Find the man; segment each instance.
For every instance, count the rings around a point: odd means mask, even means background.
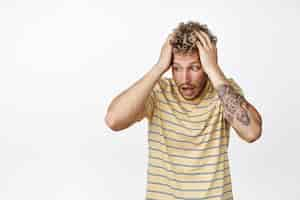
[[[241,138],[250,143],[255,141],[261,136],[262,128],[262,120],[260,115],[254,107],[245,99],[243,91],[232,78],[226,78],[217,61],[216,37],[211,34],[206,25],[201,25],[197,22],[190,22],[186,24],[182,23],[170,34],[162,48],[159,60],[145,76],[116,97],[109,106],[105,120],[108,126],[115,131],[120,131],[141,120],[145,117],[148,119],[148,128],[149,156],[146,200],[168,200],[181,199],[200,200],[205,199],[218,200],[233,199],[230,171],[227,151],[229,142],[229,130],[231,125]],[[161,76],[172,67],[172,78],[166,78]]]

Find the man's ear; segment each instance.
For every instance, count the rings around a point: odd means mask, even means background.
[[[174,53],[172,53],[171,56],[171,60],[170,65],[173,65],[174,55]]]

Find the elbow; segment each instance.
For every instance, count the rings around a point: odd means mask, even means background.
[[[117,127],[114,119],[113,118],[111,113],[107,113],[105,119],[104,118],[105,123],[110,129],[114,131],[118,131],[122,130],[121,128]]]
[[[246,140],[248,143],[253,143],[258,140],[261,136],[262,134],[262,129],[260,125],[258,129],[257,127],[257,129],[252,131],[251,134],[250,133]]]
[[[259,136],[252,137],[247,139],[246,141],[249,143],[253,143],[259,139],[260,138],[260,134]]]

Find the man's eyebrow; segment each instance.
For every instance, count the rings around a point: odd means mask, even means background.
[[[195,64],[193,63],[200,64],[199,61],[194,61],[189,64]],[[172,63],[180,66],[180,64],[175,62]]]

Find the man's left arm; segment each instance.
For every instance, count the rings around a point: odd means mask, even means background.
[[[238,93],[232,86],[226,78],[224,74],[219,66],[215,66],[210,68],[211,70],[207,73],[215,88],[217,92],[223,106],[224,110],[224,117],[231,125],[235,130],[240,137],[246,141],[250,143],[255,141],[261,136],[262,130],[262,121],[261,116],[254,106],[249,103],[245,98],[245,97]]]
[[[261,135],[262,129],[262,120],[260,115],[254,106],[253,106],[230,85],[223,72],[218,64],[217,57],[217,48],[215,43],[209,38],[208,34],[203,31],[193,31],[197,39],[196,44],[199,50],[200,61],[204,70],[208,76],[217,92],[222,104],[224,108],[224,117],[231,125],[236,131],[239,136],[243,139],[248,142],[253,142],[257,140]]]

